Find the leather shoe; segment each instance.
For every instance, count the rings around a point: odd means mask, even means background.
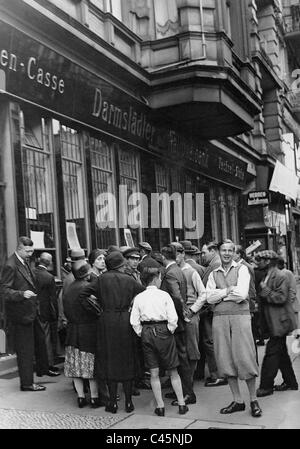
[[[110,412],[114,414],[118,413],[117,412],[118,407],[117,403],[109,403],[111,404],[107,404],[105,408],[105,411]]]
[[[291,390],[298,390],[298,386],[297,384],[295,385],[289,385],[284,382],[280,385],[275,385],[274,390],[277,391],[285,391],[290,389]]]
[[[240,411],[244,411],[245,409],[245,403],[240,403],[233,401],[230,405],[226,407],[221,409],[220,412],[222,414],[228,414]]]
[[[193,396],[187,395],[184,397],[185,405],[191,404],[195,404],[196,402],[196,397],[195,395]],[[178,404],[178,400],[177,399],[173,401],[172,401],[171,405],[176,406],[180,405]]]
[[[250,402],[251,411],[251,415],[254,417],[260,417],[262,415],[262,411],[259,405],[257,400],[255,400]]]
[[[82,408],[87,405],[87,403],[86,398],[82,397],[78,397],[77,399],[78,407],[81,408]]]
[[[205,385],[206,387],[223,386],[228,384],[228,383],[227,379],[223,378],[220,378],[216,379],[212,379],[206,380]]]
[[[46,390],[46,387],[42,385],[33,383],[35,384],[33,384],[29,386],[21,386],[20,389],[22,391],[42,391]]]
[[[188,405],[179,405],[179,414],[184,415],[182,414],[186,414],[189,410],[190,409],[186,406]]]
[[[165,408],[163,407],[159,408],[155,408],[154,413],[158,416],[165,416]]]
[[[273,393],[273,388],[271,389],[266,389],[260,388],[258,389],[257,389],[256,393],[257,397],[264,397],[270,395],[274,394]]]
[[[91,406],[91,408],[97,408],[102,407],[106,405],[105,402],[102,401],[98,398],[91,398],[90,402]]]
[[[134,406],[132,402],[131,401],[125,404],[125,410],[127,413],[131,413],[134,409]]]

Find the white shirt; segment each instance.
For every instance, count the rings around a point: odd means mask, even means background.
[[[175,308],[172,298],[168,293],[159,289],[155,286],[148,286],[145,291],[137,295],[134,299],[130,318],[130,322],[137,335],[140,336],[142,331],[142,327],[141,322],[146,321],[168,321],[167,327],[173,334],[177,326],[178,317]]]
[[[191,310],[195,313],[197,313],[203,306],[206,302],[206,299],[207,293],[200,276],[198,272],[189,265],[190,264],[185,263],[181,269],[183,271],[187,269],[191,269],[191,267],[194,271],[192,277],[192,283],[195,291],[197,295],[197,299],[196,300],[193,304],[189,304],[189,298],[187,298],[187,304]]]
[[[233,287],[233,290],[227,296],[227,288],[221,289],[217,289],[216,286],[213,273],[216,271],[223,271],[226,278],[226,275],[232,267],[238,266],[239,265],[235,262],[233,260],[228,271],[225,271],[223,267],[221,266],[211,272],[209,276],[206,288],[207,294],[207,303],[214,304],[220,302],[221,300],[226,301],[231,301],[240,302],[246,299],[248,296],[250,281],[250,274],[248,269],[245,265],[241,264],[238,272],[238,276],[237,285]]]

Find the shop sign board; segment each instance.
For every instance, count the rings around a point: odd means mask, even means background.
[[[253,191],[248,193],[248,206],[255,206],[260,205],[265,206],[269,204],[269,192],[267,191]]]
[[[21,31],[4,22],[0,21],[0,91],[47,109],[98,130],[126,141],[157,155],[164,156],[169,160],[180,162],[186,167],[213,178],[243,189],[246,183],[247,163],[207,143],[200,142],[195,138],[179,133],[175,130],[164,126],[164,120],[153,120],[153,111],[137,96],[131,95],[102,77],[77,64]]]

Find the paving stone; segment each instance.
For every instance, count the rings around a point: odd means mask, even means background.
[[[111,426],[111,429],[162,429],[166,428],[171,429],[183,429],[187,427],[194,422],[193,420],[185,419],[170,417],[161,417],[145,415],[134,414],[123,420]]]
[[[119,417],[103,416],[77,415],[75,414],[55,413],[20,410],[4,409],[0,409],[0,429],[106,429],[110,427],[119,420],[123,418]]]
[[[187,429],[261,429],[265,428],[265,426],[259,425],[254,425],[240,424],[215,421],[197,420],[187,427]]]

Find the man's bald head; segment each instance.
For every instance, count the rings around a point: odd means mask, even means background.
[[[40,262],[39,260],[40,265],[42,265],[46,267],[49,267],[51,265],[52,261],[52,255],[50,253],[44,252],[40,254]]]

